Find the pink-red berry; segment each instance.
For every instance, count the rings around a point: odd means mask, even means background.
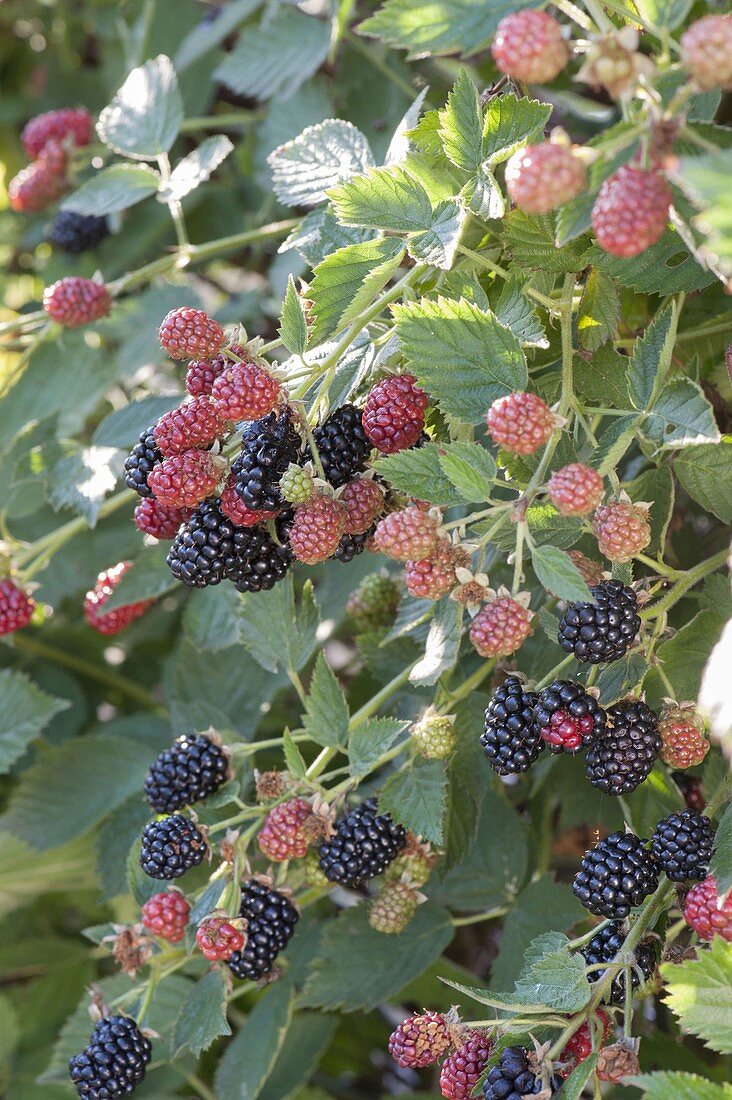
[[[196,932],[196,941],[199,948],[206,959],[210,961],[222,961],[230,958],[233,953],[242,949],[245,943],[245,935],[226,916],[213,916],[202,921]]]
[[[568,47],[562,35],[561,25],[548,13],[533,9],[526,9],[506,15],[499,23],[491,49],[497,68],[510,77],[526,83],[543,83],[553,80],[565,66],[569,58]]]
[[[494,401],[487,413],[486,420],[489,432],[493,441],[511,453],[525,455],[532,454],[546,443],[554,430],[556,421],[554,415],[546,404],[538,395],[528,392],[516,392],[500,398]]]
[[[732,14],[708,14],[690,25],[680,39],[682,65],[693,78],[699,87],[706,90],[717,88],[728,90],[732,88]]]
[[[384,504],[384,491],[378,483],[369,478],[358,478],[346,483],[339,496],[346,509],[345,533],[356,535],[365,533],[372,525],[377,516],[382,512]]]
[[[313,816],[312,806],[302,798],[294,798],[275,806],[268,812],[258,836],[258,842],[260,849],[266,858],[274,862],[279,862],[305,857],[309,844],[309,837],[303,825]]]
[[[693,929],[701,939],[707,941],[712,940],[715,935],[719,935],[728,942],[732,942],[732,894],[728,894],[723,903],[720,897],[716,881],[713,876],[709,876],[704,880],[694,885],[686,896],[684,908],[684,918],[689,927]]]
[[[446,1019],[440,1012],[426,1012],[408,1017],[396,1028],[389,1038],[388,1049],[391,1056],[401,1068],[421,1068],[434,1064],[451,1046],[450,1032]]]
[[[473,1031],[462,1045],[448,1056],[443,1063],[440,1074],[440,1085],[441,1095],[449,1100],[469,1100],[484,1070],[492,1051],[492,1042],[480,1031]]]
[[[184,938],[190,915],[190,906],[183,894],[176,890],[170,890],[153,895],[143,905],[141,909],[141,921],[144,927],[156,935],[172,943],[180,942]]]
[[[449,539],[444,538],[439,540],[431,555],[427,558],[419,560],[408,560],[405,565],[404,574],[405,585],[410,595],[416,598],[438,600],[453,588],[457,582],[455,570],[455,560],[454,549]]]
[[[214,380],[211,393],[211,399],[218,414],[223,420],[232,421],[258,419],[268,414],[275,407],[280,391],[280,384],[270,373],[257,363],[251,362],[229,363],[223,372]]]
[[[221,496],[221,510],[231,521],[237,527],[251,527],[273,518],[278,514],[274,511],[258,510],[249,509],[236,491],[236,476],[231,472],[227,478]]]
[[[161,345],[171,358],[178,360],[189,359],[212,359],[218,353],[224,342],[224,332],[221,326],[204,311],[189,307],[180,307],[170,311],[161,324],[159,334]]]
[[[340,501],[332,497],[316,494],[296,510],[289,537],[290,546],[296,559],[306,564],[315,564],[325,560],[333,555],[345,530],[346,508]]]
[[[598,584],[604,579],[604,568],[602,564],[589,558],[579,550],[572,549],[566,553],[589,586]]]
[[[581,1026],[568,1040],[560,1056],[560,1060],[563,1064],[561,1075],[566,1078],[576,1066],[585,1061],[593,1053],[593,1024],[587,1019]],[[610,1026],[610,1019],[602,1009],[598,1009],[595,1019],[601,1026],[602,1032],[596,1044],[596,1050],[601,1048],[606,1044]]]
[[[169,457],[154,466],[147,479],[148,486],[158,500],[169,507],[183,507],[192,508],[209,496],[213,495],[221,478],[221,463],[206,451],[190,450]]]
[[[163,456],[178,454],[189,449],[204,448],[210,445],[223,433],[224,424],[208,397],[199,396],[163,415],[157,422],[153,430],[156,445]]]
[[[67,140],[76,146],[84,146],[90,142],[92,134],[92,117],[86,109],[64,108],[47,112],[35,117],[28,122],[22,131],[21,140],[26,153],[30,159],[38,158],[51,140],[62,141]]]
[[[34,600],[10,578],[6,577],[0,581],[0,635],[6,635],[24,627],[29,623],[36,605]]]
[[[586,743],[586,739],[592,734],[595,728],[595,719],[590,713],[582,716],[575,716],[567,710],[561,709],[555,711],[551,716],[548,724],[540,729],[540,736],[549,745],[556,749],[574,754]]]
[[[565,515],[585,515],[595,510],[601,501],[604,490],[603,479],[597,471],[581,463],[572,463],[554,472],[548,481],[547,490],[549,498],[558,511]]]
[[[416,385],[416,379],[411,375],[405,374],[386,378],[374,386],[367,397],[362,416],[363,429],[368,440],[382,453],[391,454],[411,447],[418,441],[424,426],[424,416],[429,397]]]
[[[186,376],[186,389],[191,396],[198,396],[205,395],[210,396],[214,382],[226,368],[228,364],[222,355],[218,355],[211,359],[192,360],[188,366]]]
[[[530,145],[516,152],[507,163],[505,171],[506,186],[510,198],[517,207],[529,214],[542,215],[570,201],[585,189],[587,181],[586,171],[583,162],[569,146],[551,142],[535,145]]]
[[[418,561],[430,557],[437,548],[439,533],[439,520],[434,515],[415,506],[410,506],[405,509],[391,513],[379,521],[373,537],[374,545],[378,551],[395,560],[407,562],[411,560]]]
[[[507,656],[515,652],[532,633],[532,612],[510,596],[499,596],[483,607],[473,619],[470,629],[470,641],[480,656],[487,658]]]
[[[84,604],[84,615],[87,622],[94,630],[103,635],[113,635],[123,630],[143,614],[153,604],[153,600],[139,601],[105,612],[104,608],[112,593],[124,574],[132,567],[130,562],[121,562],[111,568],[99,574],[94,587],[86,593]]]
[[[592,210],[591,220],[597,243],[603,251],[615,256],[627,258],[637,255],[652,246],[661,238],[667,225],[672,197],[667,181],[658,171],[625,165],[603,182]]]
[[[11,208],[16,212],[31,213],[39,211],[59,199],[68,187],[67,166],[67,155],[62,146],[56,141],[50,141],[39,157],[12,179],[8,187],[8,195]]]
[[[134,523],[138,530],[159,540],[168,540],[174,538],[180,526],[190,515],[190,510],[183,508],[166,506],[153,497],[142,498],[134,511]]]
[[[80,276],[67,276],[53,284],[44,291],[43,308],[55,322],[68,328],[81,326],[103,318],[109,313],[111,306],[111,296],[104,285]]]
[[[644,550],[651,538],[647,506],[623,501],[613,501],[596,509],[592,520],[593,530],[601,553],[612,562],[621,563],[629,561]]]
[[[700,765],[704,760],[710,748],[710,743],[704,735],[704,723],[693,706],[675,706],[664,707],[659,720],[658,731],[662,739],[661,758],[669,767],[681,770]]]

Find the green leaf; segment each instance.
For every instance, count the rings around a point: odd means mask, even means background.
[[[315,319],[312,336],[313,343],[318,344],[349,325],[359,313],[367,307],[384,287],[400,264],[404,253],[404,243],[398,239],[389,238],[350,245],[331,253],[316,268],[307,295],[312,301],[312,312]]]
[[[156,422],[158,418],[181,403],[179,394],[167,396],[153,396],[130,402],[126,405],[108,414],[98,425],[93,436],[93,443],[97,446],[131,449],[143,430]]]
[[[525,966],[515,985],[516,996],[528,1003],[543,1003],[560,1012],[577,1012],[584,1008],[590,999],[591,988],[585,972],[585,960],[581,954],[569,952],[569,939],[560,932],[548,932],[532,940],[525,953]]]
[[[412,669],[409,676],[410,683],[425,686],[434,684],[440,676],[455,664],[459,652],[464,614],[464,608],[455,601],[441,600],[436,604],[425,643],[425,649],[423,657]]]
[[[716,1084],[695,1074],[683,1072],[667,1072],[661,1071],[627,1078],[626,1082],[642,1090],[647,1100],[684,1100],[732,1100],[732,1085]]]
[[[267,161],[272,171],[273,189],[280,201],[289,206],[313,206],[326,201],[328,189],[335,187],[339,182],[364,173],[375,166],[369,143],[360,130],[350,123],[339,119],[328,119],[318,124],[307,128],[297,137],[279,146],[268,156]]]
[[[263,668],[274,671],[279,667],[298,671],[310,657],[315,648],[318,617],[312,594],[312,586],[304,588],[300,607],[296,609],[293,581],[291,574],[270,591],[243,595],[241,612],[244,640],[252,655]]]
[[[145,165],[120,163],[101,170],[89,179],[83,182],[80,187],[62,202],[61,208],[85,215],[101,216],[128,209],[158,191],[160,184],[159,174],[151,168]]]
[[[598,439],[598,445],[593,455],[593,465],[603,477],[615,469],[633,441],[639,422],[639,417],[635,414],[613,418],[612,422],[600,435]]]
[[[447,98],[446,106],[439,112],[441,141],[447,158],[457,167],[472,174],[477,172],[485,158],[483,152],[483,114],[477,89],[466,69],[462,68]]]
[[[309,691],[305,703],[304,728],[314,742],[319,745],[331,747],[344,746],[348,737],[349,712],[344,693],[342,688],[326,660],[322,649],[318,654],[312,676]]]
[[[528,377],[525,355],[516,337],[490,313],[464,300],[457,302],[440,297],[436,302],[428,299],[393,307],[398,334],[409,369],[446,412],[472,424],[478,423],[494,400],[508,393],[525,389]]]
[[[643,422],[642,431],[647,437],[665,448],[677,448],[721,441],[721,436],[715,420],[713,409],[699,385],[690,379],[678,379],[665,385]]]
[[[719,638],[724,623],[722,617],[715,611],[700,611],[693,619],[684,624],[673,637],[658,646],[657,657],[662,662],[665,674],[675,691],[677,699],[696,699],[704,667],[714,646]],[[655,680],[657,675],[652,671],[649,676],[649,680]],[[668,695],[668,690],[662,690],[661,696]]]
[[[193,645],[208,652],[217,652],[237,644],[243,644],[245,639],[240,616],[241,606],[239,594],[232,585],[221,584],[202,590],[191,590],[187,597],[184,610],[184,623],[186,636]]]
[[[127,893],[127,859],[131,848],[138,839],[143,827],[150,819],[150,810],[138,791],[133,794],[107,817],[99,830],[96,843],[96,868],[101,884],[102,895],[105,900]]]
[[[426,444],[419,448],[379,457],[376,463],[376,469],[393,487],[419,499],[446,506],[460,503],[464,498],[445,474],[440,461],[440,454],[444,449],[445,445]]]
[[[562,1085],[562,1100],[580,1100],[584,1093],[585,1087],[593,1076],[596,1070],[598,1055],[592,1054],[573,1069]]]
[[[547,348],[549,344],[544,327],[538,318],[535,308],[523,292],[524,281],[512,275],[503,285],[500,297],[496,305],[495,312],[497,319],[514,333],[517,338],[522,344],[534,347]]]
[[[160,155],[168,152],[177,136],[184,116],[182,102],[173,65],[169,57],[162,54],[130,72],[112,101],[101,113],[97,125],[97,131],[101,140],[116,153],[137,160],[155,160]]]
[[[538,216],[529,216],[518,209],[514,209],[507,217],[505,221],[507,243],[512,252],[515,263],[521,269],[537,269],[555,273],[579,272],[588,263],[584,242],[572,242],[559,249],[555,244],[554,221],[552,215]]]
[[[702,256],[707,256],[724,277],[732,273],[732,209],[730,205],[729,178],[732,167],[732,148],[702,155],[686,156],[680,158],[674,174],[676,180],[701,211],[691,222],[707,237],[707,243],[701,250]]]
[[[495,461],[490,453],[483,447],[476,443],[462,442],[455,442],[441,445],[439,449],[439,461],[443,471],[457,489],[464,500],[481,504],[489,499],[492,491],[492,482],[496,475],[497,470]]]
[[[716,879],[719,893],[726,894],[732,886],[732,804],[730,804],[722,816],[716,833],[715,850],[711,863],[710,874]]]
[[[24,674],[5,669],[0,672],[0,773],[6,774],[15,762],[22,757],[28,746],[42,731],[56,715],[71,706],[68,700],[51,696],[42,691]]]
[[[253,12],[262,5],[263,0],[231,0],[218,11],[215,18],[205,20],[201,19],[183,39],[174,58],[176,70],[179,74],[223,41]]]
[[[111,448],[92,446],[75,451],[61,458],[50,471],[48,491],[49,502],[54,509],[69,508],[85,518],[90,527],[95,526],[101,506],[106,496],[115,487],[116,477],[111,467],[116,455],[115,450]]]
[[[434,844],[442,843],[447,782],[445,761],[436,760],[426,761],[415,761],[408,770],[396,773],[388,779],[381,792],[379,800],[379,810],[390,814],[394,820],[424,839]]]
[[[302,301],[297,291],[292,273],[289,277],[282,308],[281,323],[278,330],[284,346],[292,355],[301,355],[305,352],[308,341],[308,333],[307,322]]]
[[[143,548],[130,569],[122,577],[105,603],[105,611],[110,611],[129,604],[148,599],[154,599],[179,586],[165,560],[169,548],[169,544],[161,543],[156,545]]]
[[[383,753],[387,752],[396,742],[400,735],[408,727],[408,722],[392,718],[373,718],[361,723],[351,731],[348,741],[348,751],[351,774],[355,777],[360,777],[369,773]]]
[[[447,271],[452,267],[462,231],[465,215],[462,207],[456,199],[446,199],[434,208],[429,226],[424,230],[411,236],[408,241],[408,248],[413,258]]]
[[[706,510],[712,513],[725,523],[732,523],[732,480],[729,476],[729,471],[732,466],[732,437],[726,437],[717,445],[706,444],[693,448],[675,458],[674,471],[679,481],[688,494]]]
[[[600,701],[605,708],[616,702],[641,684],[649,666],[641,653],[631,653],[603,668],[598,677],[596,684],[600,692]]]
[[[298,746],[289,730],[286,727],[283,733],[283,751],[286,767],[296,778],[304,778],[306,773],[306,764]]]
[[[516,151],[541,133],[546,125],[552,112],[552,106],[526,97],[517,98],[512,92],[490,98],[486,108],[483,132],[482,157],[491,167],[507,159]]]
[[[217,1067],[215,1078],[215,1092],[218,1100],[255,1100],[263,1088],[285,1041],[292,1017],[294,1005],[294,991],[291,983],[281,980],[269,988],[257,1002],[241,1028],[228,1046]]]
[[[492,220],[502,218],[505,212],[505,203],[503,195],[493,173],[487,167],[482,167],[461,189],[459,197],[467,208],[473,213],[484,220]]]
[[[467,57],[477,52],[488,44],[501,18],[522,7],[522,0],[431,0],[428,19],[423,9],[415,5],[413,0],[387,0],[383,7],[360,25],[359,30],[363,34],[384,39],[391,46],[408,50],[410,59],[456,53]]]
[[[659,392],[669,368],[677,331],[677,309],[671,304],[656,315],[642,337],[635,342],[631,359],[627,370],[629,390],[635,408],[642,412],[648,409]]]
[[[645,554],[662,554],[668,528],[673,512],[675,493],[673,476],[668,465],[647,470],[637,478],[625,486],[632,500],[637,501],[654,502],[649,515],[649,521],[651,529],[651,540]]]
[[[344,911],[329,927],[328,935],[323,938],[321,955],[315,962],[301,998],[304,1006],[347,1012],[371,1010],[394,997],[439,957],[452,940],[453,930],[447,911],[428,903],[419,908],[414,918],[403,932],[397,935],[386,936],[369,927],[366,907],[358,906]]]
[[[714,276],[708,272],[693,258],[686,245],[677,233],[667,230],[661,240],[635,257],[615,257],[605,252],[596,245],[589,246],[584,254],[584,260],[615,280],[622,287],[630,287],[643,293],[655,293],[666,295],[702,289],[714,281]]]
[[[621,314],[619,296],[614,282],[605,275],[593,268],[590,272],[583,292],[576,321],[579,343],[587,351],[594,352],[616,333]]]
[[[289,99],[312,74],[316,72],[327,56],[330,38],[328,22],[289,7],[278,7],[272,17],[249,29],[240,38],[236,47],[214,71],[213,76],[238,95],[253,97],[261,101],[276,98],[283,100]]]
[[[176,1022],[171,1042],[171,1057],[175,1058],[187,1047],[196,1057],[209,1048],[218,1037],[232,1034],[226,1016],[226,992],[222,971],[213,969],[194,985],[189,995],[183,1004]]]
[[[549,875],[543,875],[527,884],[519,893],[505,921],[502,933],[500,953],[492,968],[492,983],[499,988],[508,986],[515,979],[523,964],[524,952],[532,940],[546,932],[567,930],[583,918],[584,911],[566,883],[555,883]]]
[[[328,194],[339,221],[346,225],[405,233],[422,231],[431,225],[433,214],[432,205],[428,193],[418,179],[399,165],[372,169],[367,173],[341,183],[330,189]]]
[[[558,547],[547,544],[537,546],[533,549],[531,555],[533,567],[538,579],[545,589],[561,600],[572,601],[584,600],[590,601],[592,597],[587,584],[568,555]]]
[[[175,167],[168,182],[162,186],[158,197],[161,202],[179,201],[206,181],[233,150],[234,146],[226,135],[215,135],[207,138],[193,151],[180,161]]]
[[[319,1100],[315,1096],[300,1089],[315,1071],[330,1043],[338,1022],[335,1017],[313,1012],[299,1012],[294,1016],[287,1035],[287,1044],[281,1051],[258,1100],[287,1100],[296,1094],[299,1100]]]
[[[662,28],[675,29],[683,23],[692,7],[693,0],[636,0],[635,6],[643,19],[656,27]]]

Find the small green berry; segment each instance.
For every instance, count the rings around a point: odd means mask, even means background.
[[[390,626],[393,621],[400,598],[400,591],[396,580],[383,571],[365,576],[358,587],[351,595],[346,605],[347,612],[353,619],[358,630],[363,631],[375,630]]]
[[[312,467],[309,463],[303,468],[291,462],[279,482],[279,489],[282,496],[285,500],[294,505],[300,505],[308,501],[314,493],[313,472]]]
[[[370,906],[369,919],[370,926],[379,932],[386,934],[396,934],[402,932],[413,919],[420,901],[420,897],[412,888],[401,882],[393,882],[385,885],[373,899]]]
[[[387,869],[384,876],[387,883],[402,881],[416,888],[422,887],[427,881],[430,875],[434,858],[430,858],[427,853],[417,848],[413,850],[408,850],[397,857]]]
[[[332,885],[323,871],[320,866],[318,850],[311,848],[306,855],[304,862],[305,880],[308,885],[312,887],[332,887]]]
[[[445,759],[451,754],[455,747],[456,739],[452,718],[427,711],[423,717],[412,728],[411,733],[412,741],[418,753],[426,759]]]

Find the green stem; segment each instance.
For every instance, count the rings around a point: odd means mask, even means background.
[[[473,692],[485,679],[493,669],[496,662],[495,658],[486,661],[472,674],[453,691],[445,689],[448,696],[447,703],[440,709],[444,711],[450,708]]]
[[[677,603],[686,593],[691,588],[706,576],[726,564],[730,552],[725,549],[684,574],[663,597],[640,612],[641,619],[646,621],[657,617],[667,611]]]
[[[566,656],[543,677],[536,685],[534,690],[538,691],[545,687],[555,679],[558,673],[568,666],[574,660],[574,656],[571,654]]]
[[[650,568],[658,575],[677,578],[683,575],[680,572],[643,554],[637,554],[636,559]]]
[[[572,317],[575,282],[575,274],[567,274],[564,279],[561,302],[561,336],[562,358],[562,375],[561,398],[559,409],[560,415],[565,416],[572,405],[573,397],[573,357],[572,334]]]
[[[254,125],[266,117],[266,111],[240,110],[214,115],[197,117],[184,120],[180,128],[180,133],[196,133],[202,130],[218,130],[235,129],[245,126]]]
[[[301,703],[305,706],[306,698],[306,694],[304,686],[297,672],[293,669],[288,669],[287,673],[290,680],[297,693]]]
[[[179,200],[171,198],[166,202],[174,223],[178,244],[181,251],[186,252],[190,246],[190,243],[185,225],[181,204]],[[166,185],[170,182],[171,173],[170,162],[167,154],[163,153],[158,156],[157,160],[162,184]]]
[[[53,553],[75,536],[88,528],[86,517],[79,516],[32,543],[16,556],[15,561],[19,569],[31,562],[40,555],[47,555],[49,551]],[[125,504],[131,503],[134,494],[126,489],[104,501],[100,507],[98,514],[98,519],[104,518]]]
[[[458,251],[489,271],[506,280],[510,278],[510,273],[495,262],[463,245],[458,245]],[[560,309],[559,303],[526,285],[523,289],[523,293],[541,305],[550,313],[557,313]]]
[[[598,28],[602,32],[607,32],[615,29],[612,23],[604,12],[602,5],[598,0],[584,0],[584,6],[592,17]]]
[[[485,912],[463,917],[454,917],[451,922],[454,927],[460,927],[467,926],[486,921],[498,919],[504,916],[510,911],[510,907],[496,907]]]

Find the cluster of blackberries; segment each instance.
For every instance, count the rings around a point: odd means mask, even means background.
[[[645,703],[631,699],[620,702],[605,711],[580,682],[557,680],[539,692],[527,691],[519,677],[510,676],[494,694],[485,712],[485,721],[481,741],[488,762],[500,776],[527,772],[547,745],[553,753],[577,753],[586,748],[586,775],[591,784],[606,793],[619,795],[632,791],[648,777],[661,748],[657,715]]]
[[[88,1044],[82,1052],[72,1057],[69,1062],[69,1072],[78,1096],[84,1100],[115,1100],[130,1094],[142,1081],[151,1058],[151,1043],[130,1016],[114,1015],[102,1019],[95,1025]]]

